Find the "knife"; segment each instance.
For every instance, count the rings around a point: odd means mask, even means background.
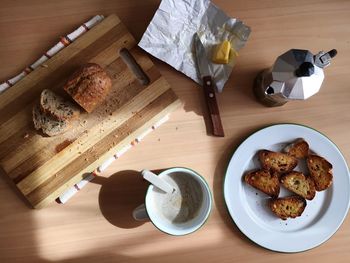
[[[214,84],[213,80],[210,66],[205,49],[197,33],[194,33],[194,45],[195,47],[197,67],[203,82],[203,88],[206,102],[210,116],[212,127],[212,132],[214,136],[224,137],[224,132],[220,116],[218,105],[216,99]]]

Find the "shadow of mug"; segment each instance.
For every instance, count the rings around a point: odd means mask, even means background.
[[[107,178],[105,177],[97,176],[91,183],[99,184],[101,187],[99,194],[99,206],[102,214],[108,222],[117,227],[128,229],[137,227],[149,221],[137,221],[134,219],[132,214],[134,209],[145,202],[146,193],[149,183],[143,179],[142,175],[139,171],[131,170],[124,170],[116,173]],[[166,169],[161,169],[159,170],[151,170],[157,174]]]
[[[144,181],[140,172],[132,170],[125,170],[116,173],[107,178],[98,176],[91,182],[93,183],[101,185],[99,196],[99,204],[102,215],[113,225],[122,228],[128,229],[137,227],[146,222],[137,221],[133,218],[132,213],[135,208],[144,202],[145,194],[149,185],[148,182]]]

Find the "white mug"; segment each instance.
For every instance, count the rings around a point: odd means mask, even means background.
[[[139,221],[146,220],[150,220],[156,228],[168,234],[177,236],[189,234],[199,229],[207,220],[211,211],[212,205],[212,198],[210,189],[204,178],[192,170],[185,168],[178,167],[165,170],[158,175],[162,179],[174,187],[175,191],[171,193],[167,193],[152,185],[148,187],[145,198],[145,203],[137,207],[133,212],[134,219]]]

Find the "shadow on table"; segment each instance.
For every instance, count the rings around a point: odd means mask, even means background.
[[[208,238],[208,233],[199,231],[187,236],[175,237],[164,234],[154,228],[154,231],[142,232],[136,237],[131,237],[121,243],[115,242],[96,250],[86,254],[77,255],[61,260],[52,260],[42,257],[36,238],[37,232],[40,228],[33,217],[35,211],[28,209],[21,200],[11,202],[12,208],[6,208],[6,204],[2,204],[3,211],[13,211],[13,215],[1,215],[0,221],[6,228],[0,228],[0,261],[8,263],[15,262],[34,262],[38,263],[51,262],[65,263],[72,262],[150,262],[154,263],[161,262],[187,262],[189,257],[198,259],[196,261],[207,261],[211,256],[212,262],[225,253],[230,246],[249,246],[251,253],[267,254],[271,252],[262,249],[257,246],[250,246],[249,242],[233,225],[223,205],[222,194],[222,188],[217,187],[222,177],[221,171],[226,164],[225,159],[229,157],[229,150],[220,161],[215,175],[217,179],[214,183],[219,191],[214,191],[215,201],[219,212],[226,224],[233,234],[232,238],[223,243],[215,236]],[[114,174],[108,178],[98,177],[94,179],[94,183],[100,184],[101,188],[99,196],[99,201],[101,212],[108,222],[120,228],[129,229],[137,227],[144,223],[135,221],[132,217],[132,210],[143,202],[148,183],[143,180],[139,172],[131,170],[126,170]],[[152,243],[158,246],[160,238],[163,245],[156,250],[147,252]],[[1,198],[4,194],[11,195],[11,190],[7,189],[0,194]],[[188,246],[183,247],[184,242],[190,242]],[[244,257],[243,252],[237,252],[243,254],[239,257]],[[191,242],[191,240],[198,240],[198,242]],[[206,249],[210,253],[203,253]],[[12,231],[15,226],[17,231]],[[69,236],[67,236],[67,242],[69,242]]]
[[[132,216],[133,210],[138,206],[144,203],[145,199],[145,196],[149,183],[145,181],[139,171],[129,170],[125,170],[116,173],[107,178],[105,177],[97,176],[92,182],[92,183],[101,185],[99,196],[99,204],[101,212],[108,222],[115,226],[128,229],[137,227],[145,223],[144,221],[136,221]],[[157,174],[164,170],[153,170],[153,172]]]
[[[254,79],[261,70],[261,68],[238,68],[233,70],[232,74],[226,83],[222,92],[216,94],[217,101],[221,117],[222,118],[228,113],[224,111],[229,107],[235,107],[236,102],[238,108],[245,101],[251,105],[264,107],[257,101],[253,92],[253,87]],[[184,110],[187,112],[193,112],[197,115],[202,117],[205,124],[207,136],[212,136],[211,122],[207,104],[204,95],[203,89],[200,85],[193,82],[184,82],[184,85],[189,85],[183,89],[187,88],[192,90],[191,91],[178,95],[184,106]],[[181,79],[181,76],[177,77]],[[225,107],[223,104],[225,101]],[[224,129],[225,131],[225,124]]]
[[[92,183],[101,185],[99,196],[99,204],[102,215],[113,225],[122,228],[133,228],[141,225],[145,222],[136,221],[132,216],[133,210],[140,204],[144,203],[145,194],[149,184],[145,181],[143,179],[140,172],[132,170],[124,170],[116,173],[107,178],[98,176],[92,181]]]
[[[32,253],[30,254],[36,256],[37,250],[34,244],[36,243],[34,230],[38,228],[35,223],[32,215],[34,209],[30,209],[27,201],[18,193],[18,189],[15,189],[9,181],[8,177],[0,173],[0,198],[2,201],[0,204],[0,262],[26,262],[25,254]],[[39,258],[38,263],[42,262]]]

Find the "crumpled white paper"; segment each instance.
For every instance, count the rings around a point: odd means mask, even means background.
[[[208,0],[162,0],[162,1],[151,22],[138,45],[146,51],[161,60],[169,64],[189,77],[201,85],[202,81],[199,75],[193,50],[193,36],[197,31],[206,50],[209,62],[211,61],[213,46],[225,40],[229,40],[233,49],[238,52],[243,47],[249,36],[250,32],[250,28],[237,19],[229,17],[222,11]],[[211,63],[210,65],[212,72],[218,91],[221,92],[232,71],[236,59],[232,59],[229,64],[225,65]]]

